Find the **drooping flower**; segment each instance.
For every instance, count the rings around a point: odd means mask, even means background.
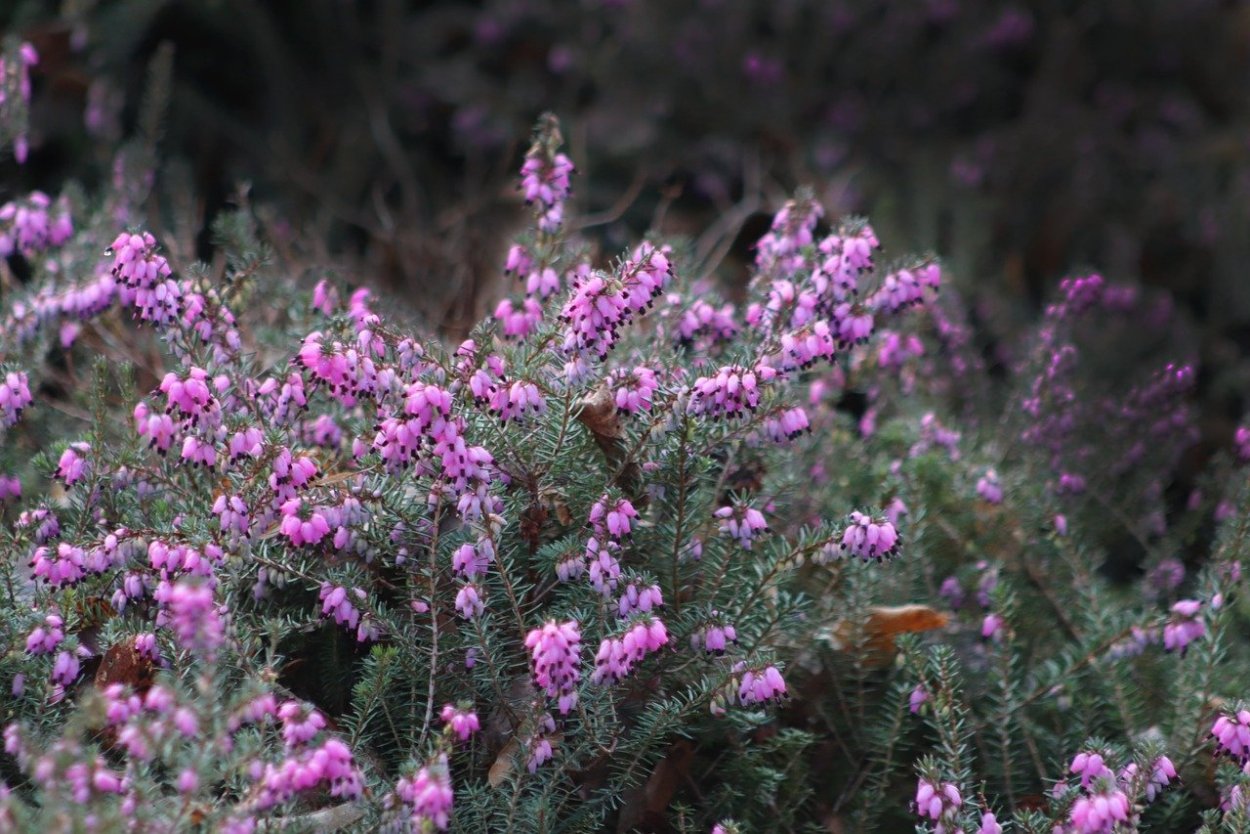
[[[571,620],[559,623],[553,620],[529,632],[525,642],[531,653],[535,683],[549,698],[558,698],[558,707],[561,713],[567,714],[577,703],[577,684],[581,677],[580,664],[580,649],[581,635],[576,621]]]
[[[857,511],[852,511],[850,518],[850,522],[843,534],[841,544],[844,550],[867,561],[875,560],[880,561],[890,558],[897,553],[900,543],[900,538],[894,525],[884,519],[874,519]]]

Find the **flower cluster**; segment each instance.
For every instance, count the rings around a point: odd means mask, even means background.
[[[67,200],[63,195],[54,205],[50,197],[42,192],[34,190],[23,199],[6,203],[0,207],[0,257],[7,257],[16,251],[24,257],[30,258],[49,249],[62,246],[73,235],[73,226]]]
[[[550,621],[528,633],[524,643],[531,653],[535,685],[550,698],[558,698],[558,708],[562,714],[566,714],[578,703],[577,684],[581,677],[580,664],[580,630],[576,621],[570,620],[560,623]]]
[[[914,800],[917,815],[936,823],[934,831],[939,834],[959,830],[956,819],[963,802],[960,792],[953,783],[937,783],[921,778],[918,784]]]
[[[865,560],[881,561],[890,558],[896,554],[901,543],[901,539],[894,525],[886,519],[874,519],[857,511],[853,511],[850,516],[850,523],[842,534],[841,546],[844,551]]]

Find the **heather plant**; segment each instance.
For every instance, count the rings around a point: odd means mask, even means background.
[[[800,830],[824,827],[985,831],[1239,830],[1245,826],[1250,714],[1239,701],[1247,676],[1240,583],[1246,532],[1244,455],[1219,457],[1204,487],[1177,510],[1164,499],[1193,428],[1188,399],[1196,371],[1174,339],[1144,345],[1140,322],[1181,330],[1160,301],[1094,276],[1074,277],[994,376],[934,256],[887,259],[868,220],[830,217],[809,190],[783,203],[756,247],[746,303],[721,298],[711,275],[691,274],[691,241],[646,236],[615,254],[575,231],[569,199],[579,177],[554,117],[545,116],[521,165],[519,187],[532,219],[498,266],[517,287],[461,343],[444,345],[371,290],[296,261],[247,203],[217,219],[212,264],[182,258],[178,239],[139,226],[156,157],[130,145],[117,190],[16,196],[0,210],[6,265],[0,336],[0,500],[4,501],[0,678],[13,696],[6,702],[0,819],[16,830]],[[1140,576],[1102,569],[1129,541]]]

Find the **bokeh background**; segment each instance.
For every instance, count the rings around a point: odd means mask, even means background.
[[[867,214],[890,252],[939,252],[955,287],[967,297],[988,358],[1007,363],[1008,334],[1035,315],[1061,276],[1086,270],[1169,291],[1193,329],[1206,436],[1223,443],[1244,408],[1244,357],[1250,349],[1250,4],[1212,0],[1081,0],[1017,3],[934,0],[888,3],[853,0],[501,0],[457,3],[384,0],[10,0],[0,5],[0,26],[37,46],[31,158],[22,168],[7,157],[0,166],[0,198],[72,179],[91,187],[117,175],[107,140],[131,140],[159,122],[161,168],[148,225],[193,237],[196,256],[213,257],[209,225],[219,210],[247,199],[266,215],[277,243],[350,268],[360,281],[394,292],[447,336],[460,336],[502,296],[502,244],[523,220],[513,178],[536,116],[548,109],[560,116],[578,169],[576,201],[587,235],[611,252],[649,227],[692,238],[698,268],[713,272],[732,295],[768,217],[797,185],[810,184],[833,213]]]

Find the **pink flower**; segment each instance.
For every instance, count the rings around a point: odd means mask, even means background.
[[[939,830],[956,830],[956,816],[962,804],[962,797],[958,789],[954,784],[947,782],[938,784],[922,777],[919,781],[914,801],[916,811],[919,816],[937,823]]]
[[[448,828],[454,798],[446,753],[441,755],[421,768],[411,777],[403,777],[396,783],[395,794],[411,811],[413,821],[419,824],[425,822],[439,829]]]
[[[1076,755],[1069,768],[1070,772],[1080,776],[1082,788],[1088,789],[1093,781],[1097,779],[1110,779],[1113,775],[1112,771],[1107,767],[1101,754],[1094,752],[1082,752]]]
[[[713,377],[701,377],[696,380],[692,388],[689,407],[691,413],[716,417],[737,417],[758,407],[761,399],[760,383],[772,379],[776,372],[765,365],[751,370],[736,366],[722,366]]]
[[[90,471],[89,464],[85,457],[91,450],[91,446],[84,442],[77,442],[71,444],[62,454],[59,460],[56,475],[67,487],[84,478]]]
[[[640,587],[636,582],[630,582],[623,590],[618,602],[618,613],[620,617],[627,617],[636,612],[648,612],[655,608],[663,605],[661,590],[658,585]]]
[[[658,387],[658,383],[655,373],[645,366],[639,366],[628,372],[618,370],[612,375],[610,384],[615,386],[614,401],[619,412],[626,414],[634,414],[640,411],[647,411],[651,408],[654,394]]]
[[[548,697],[558,698],[558,708],[562,714],[567,714],[577,702],[577,684],[581,676],[579,661],[581,635],[576,621],[570,620],[562,623],[550,621],[528,633],[525,644],[531,653],[535,683]]]
[[[460,587],[455,600],[455,607],[464,619],[471,620],[481,615],[486,608],[482,599],[480,587],[475,583],[466,583]]]
[[[165,604],[168,615],[167,620],[179,642],[186,648],[211,656],[225,640],[225,628],[211,588],[207,584],[182,581],[169,587],[160,600]]]
[[[4,384],[0,385],[0,428],[13,425],[21,418],[21,411],[31,404],[30,381],[24,372],[11,370],[4,377]]]
[[[632,521],[638,517],[638,513],[629,500],[623,498],[614,500],[605,495],[592,506],[588,521],[590,526],[600,535],[606,532],[607,536],[618,541],[630,535]]]
[[[1222,715],[1215,721],[1211,731],[1217,743],[1220,752],[1226,753],[1243,765],[1250,759],[1250,711],[1242,709],[1232,716]]]
[[[867,561],[875,560],[880,561],[891,557],[897,553],[901,539],[892,523],[884,519],[873,519],[866,515],[854,510],[849,518],[851,522],[843,533],[841,545],[844,550]]]
[[[1078,798],[1071,808],[1069,822],[1074,830],[1083,834],[1099,834],[1113,831],[1119,823],[1127,822],[1129,818],[1130,806],[1128,799],[1124,792],[1109,783],[1101,792]]]
[[[720,531],[736,539],[744,549],[750,550],[754,539],[758,533],[767,532],[769,528],[763,515],[758,509],[740,503],[733,506],[721,507],[715,512],[715,516],[720,519]]]
[[[1001,503],[1003,499],[1003,492],[996,473],[993,469],[989,469],[985,473],[978,481],[976,485],[976,490],[977,494],[980,498],[988,503],[996,505]]]
[[[763,703],[782,696],[786,694],[786,685],[781,675],[774,665],[769,665],[761,669],[748,669],[742,673],[738,686],[738,700],[744,706]]]
[[[480,729],[479,719],[474,711],[458,708],[450,704],[446,704],[439,715],[441,719],[462,742],[467,741],[471,735]]]
[[[1163,640],[1166,651],[1178,651],[1183,655],[1190,643],[1205,635],[1206,631],[1204,622],[1200,615],[1201,602],[1196,600],[1182,600],[1171,606],[1172,616],[1163,631]]]
[[[282,518],[279,528],[280,532],[289,539],[294,546],[318,543],[330,533],[330,527],[322,512],[315,510],[308,514],[307,518],[301,518],[302,500],[298,498],[292,498],[281,505]]]
[[[730,624],[712,623],[692,634],[691,639],[692,648],[719,655],[724,653],[729,643],[737,643],[736,629]]]

